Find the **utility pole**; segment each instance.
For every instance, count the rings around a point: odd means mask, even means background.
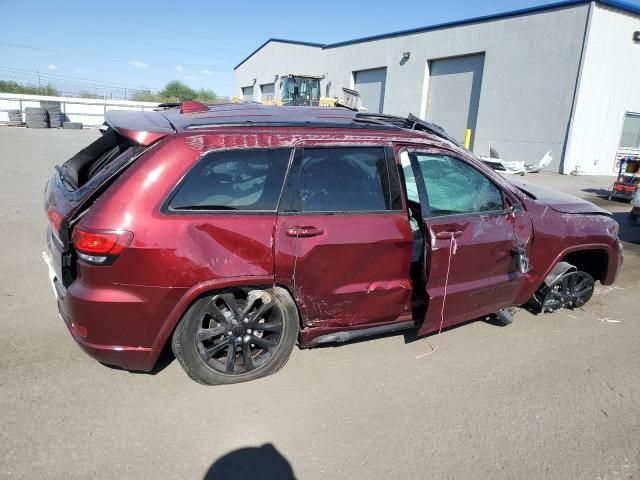
[[[38,82],[38,88],[41,88],[41,84],[40,75],[39,69],[37,70]]]

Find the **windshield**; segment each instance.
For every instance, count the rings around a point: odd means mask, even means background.
[[[310,105],[317,104],[320,97],[320,80],[317,79],[298,77],[293,76],[283,79],[282,86],[282,94],[281,99],[284,104],[305,105]]]

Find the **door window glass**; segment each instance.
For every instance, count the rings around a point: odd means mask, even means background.
[[[275,210],[282,187],[290,155],[291,149],[250,149],[234,151],[216,152],[208,154],[196,164],[188,174],[170,203],[170,208],[178,210],[224,210],[269,211]]]
[[[319,148],[305,149],[300,166],[300,203],[303,211],[314,212],[384,211],[398,208],[398,204],[391,199],[389,176],[384,148],[361,148]]]
[[[416,155],[425,184],[431,216],[453,215],[504,210],[504,205],[501,190],[497,187],[483,174],[471,166],[460,160],[447,156],[416,153]],[[409,163],[401,158],[407,189],[408,200],[418,202],[416,181]]]

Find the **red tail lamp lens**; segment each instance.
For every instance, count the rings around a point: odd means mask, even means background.
[[[56,234],[56,236],[59,232],[62,221],[62,216],[56,211],[55,211],[53,207],[49,207],[47,211],[47,216],[50,223],[53,228],[53,229]]]
[[[78,251],[84,253],[92,255],[118,255],[130,244],[133,238],[133,234],[128,231],[100,231],[96,230],[92,231],[84,230],[76,228],[73,234],[73,243]]]

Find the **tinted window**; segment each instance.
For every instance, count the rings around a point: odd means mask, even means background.
[[[438,216],[504,210],[502,192],[488,178],[479,171],[462,161],[451,157],[440,155],[430,155],[418,153],[416,155],[425,184],[431,215]],[[403,161],[408,200],[418,201],[415,180],[410,166]]]
[[[170,203],[170,208],[177,209],[268,211],[276,209],[290,155],[290,149],[267,150],[263,149],[253,149],[210,153],[200,160],[188,174]]]
[[[301,207],[303,211],[314,212],[384,211],[392,209],[389,188],[389,173],[383,148],[325,148],[321,149],[305,149],[300,168],[300,187]]]

